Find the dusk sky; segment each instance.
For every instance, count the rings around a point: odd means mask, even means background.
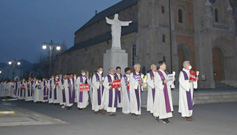
[[[78,29],[91,18],[95,15],[95,9],[99,12],[117,3],[122,0],[0,0],[0,63],[6,63],[10,60],[14,59],[24,59],[34,63],[38,60],[41,55],[47,55],[48,50],[42,50],[42,42],[50,42],[51,39],[56,43],[66,42],[68,48],[73,47],[74,32]]]

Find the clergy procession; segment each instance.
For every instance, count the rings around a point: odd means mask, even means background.
[[[89,104],[91,104],[92,109],[96,114],[100,113],[104,116],[107,112],[112,116],[116,116],[117,108],[121,108],[123,114],[130,114],[136,117],[140,117],[142,113],[141,108],[142,108],[141,95],[143,91],[148,90],[147,99],[146,110],[151,113],[155,120],[160,121],[166,124],[170,123],[169,119],[173,117],[172,113],[173,111],[173,104],[171,90],[175,88],[175,72],[169,74],[166,69],[167,67],[165,61],[159,61],[158,64],[152,64],[150,69],[145,76],[141,71],[141,64],[135,64],[132,70],[128,67],[123,69],[125,74],[121,74],[121,67],[117,66],[116,68],[110,68],[108,76],[103,74],[103,67],[98,67],[96,72],[92,74],[85,70],[82,70],[80,75],[72,74],[59,75],[51,76],[51,78],[29,78],[27,79],[7,81],[1,82],[0,89],[0,97],[10,97],[35,103],[42,102],[56,105],[60,105],[62,109],[71,109],[74,104],[79,110],[83,111],[87,109]],[[200,72],[192,70],[192,67],[189,61],[183,61],[183,69],[180,71],[178,79],[179,87],[179,104],[178,111],[181,115],[181,117],[188,121],[192,121],[195,119],[192,118],[194,102],[194,89],[197,89],[198,73]]]

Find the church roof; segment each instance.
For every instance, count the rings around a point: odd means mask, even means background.
[[[122,1],[108,8],[97,14],[93,17],[79,29],[75,32],[76,34],[76,32],[89,26],[98,22],[99,21],[103,20],[105,17],[110,16],[120,11],[137,3],[140,0],[122,0]]]
[[[110,16],[137,3],[140,0],[122,0],[122,1],[112,6],[97,14],[93,17],[85,24],[79,29],[75,32],[79,31],[101,20],[105,19],[105,17]],[[92,46],[99,43],[109,40],[112,38],[111,33],[111,31],[110,31],[106,33],[95,37],[87,40],[85,41],[80,42],[77,44],[76,44],[65,52],[63,54],[71,52],[77,50]],[[122,27],[122,32],[121,34],[122,36],[133,32],[137,32],[138,27],[138,23],[137,22],[133,22],[127,27]]]
[[[111,31],[110,31],[106,33],[95,37],[91,39],[84,41],[81,42],[75,45],[69,49],[65,52],[63,54],[71,52],[77,50],[92,46],[99,43],[112,39]],[[121,35],[124,36],[122,35],[126,35],[133,32],[137,32],[138,27],[138,23],[136,22],[133,23],[128,26],[130,27],[122,27],[122,31]]]

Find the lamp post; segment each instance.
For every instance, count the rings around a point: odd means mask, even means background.
[[[12,80],[14,80],[15,70],[16,66],[20,66],[21,64],[21,62],[20,61],[16,61],[15,59],[13,60],[8,62],[9,65],[12,65],[13,69],[12,70],[12,78],[13,76]]]
[[[2,75],[2,71],[0,69],[0,81],[2,80],[1,73]]]
[[[42,49],[46,50],[49,46],[50,57],[50,61],[49,65],[50,63],[49,68],[49,77],[51,75],[52,61],[52,54],[54,49],[56,49],[58,51],[62,50],[61,49],[61,48],[60,44],[57,44],[53,43],[52,39],[50,43],[45,43],[42,45]]]

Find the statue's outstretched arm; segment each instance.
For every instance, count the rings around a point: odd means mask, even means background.
[[[113,25],[111,24],[113,24],[113,20],[112,20],[107,17],[104,19],[106,19],[106,23]]]
[[[132,21],[120,21],[122,26],[129,26],[130,23],[132,23]]]

